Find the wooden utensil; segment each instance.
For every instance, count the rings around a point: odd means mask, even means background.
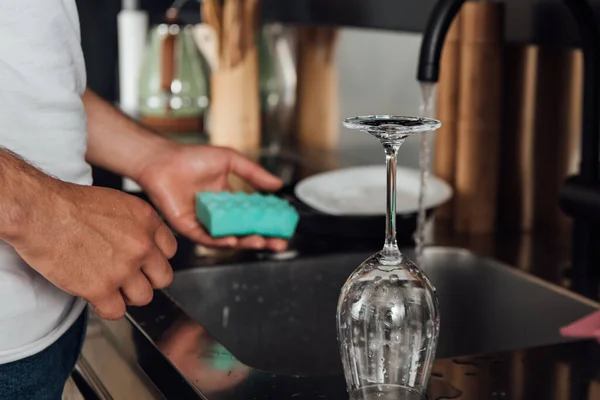
[[[495,226],[498,173],[499,141],[501,127],[504,8],[503,4],[493,3],[468,2],[463,5],[461,19],[459,113],[457,142],[455,216],[454,226],[456,231],[467,233],[492,233]]]
[[[448,182],[453,188],[455,185],[458,113],[458,101],[460,70],[460,13],[455,19],[450,28],[446,37],[440,65],[440,74],[437,92],[437,118],[443,122],[441,128],[435,133],[434,174]],[[450,221],[453,214],[453,199],[439,208],[435,213],[436,219]]]
[[[211,144],[230,147],[243,152],[256,152],[260,146],[260,109],[258,76],[258,59],[256,39],[258,31],[259,0],[204,0],[202,7],[204,18],[215,30],[218,40],[218,52],[219,56],[218,67],[211,75],[211,105],[209,131]]]
[[[297,144],[302,148],[332,149],[337,148],[340,122],[339,111],[337,71],[335,64],[335,53],[338,36],[338,29],[333,27],[300,27],[298,33],[298,73],[296,119]]]
[[[499,227],[505,230],[530,232],[539,231],[546,232],[564,229],[570,222],[560,211],[558,205],[559,191],[565,177],[577,170],[578,153],[581,125],[582,87],[582,55],[580,50],[551,48],[528,45],[511,45],[507,52],[506,64],[511,66],[506,75],[505,129],[502,138],[501,174],[500,179]]]

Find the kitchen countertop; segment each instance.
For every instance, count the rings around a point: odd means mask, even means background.
[[[348,399],[342,374],[317,377],[304,377],[276,375],[253,369],[240,363],[203,328],[185,314],[181,308],[163,292],[157,292],[151,305],[141,308],[129,308],[127,318],[117,321],[101,322],[124,357],[141,369],[166,398],[171,399],[246,400],[327,399]],[[579,341],[565,344],[497,353],[436,360],[429,392],[429,399],[522,399],[585,400],[600,399],[600,345],[594,341]],[[463,247],[483,256],[495,258],[556,284],[568,286],[569,237],[565,235],[552,235],[547,238],[511,234],[500,236],[461,236],[444,234],[444,228],[438,225],[430,240],[436,244]],[[174,270],[180,270],[192,267],[217,265],[225,260],[257,260],[268,256],[263,253],[224,254],[207,252],[180,238],[180,249],[173,261]],[[361,160],[344,160],[312,154],[321,164],[318,169],[360,164]],[[311,173],[294,168],[287,170],[276,171],[292,180]],[[307,251],[315,252],[324,251],[326,245],[320,250],[314,247]],[[299,252],[305,251],[300,243],[297,248]],[[272,163],[272,169],[280,168]]]

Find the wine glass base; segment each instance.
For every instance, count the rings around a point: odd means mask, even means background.
[[[378,139],[383,143],[395,143],[400,144],[406,137],[414,134],[436,130],[441,126],[440,122],[434,119],[391,115],[369,115],[347,118],[344,121],[344,125],[349,128],[360,130],[367,132]]]
[[[379,385],[374,385],[355,390],[350,393],[350,400],[420,400],[424,398],[421,394],[407,387],[399,385],[383,384]]]

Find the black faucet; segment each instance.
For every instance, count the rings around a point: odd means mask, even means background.
[[[578,27],[584,61],[582,132],[581,139],[581,160],[579,174],[568,178],[562,188],[560,201],[563,211],[573,218],[572,270],[573,290],[594,298],[598,294],[598,279],[600,279],[600,138],[600,30],[594,16],[594,11],[586,0],[564,0]],[[431,13],[425,30],[420,53],[417,79],[422,82],[437,82],[439,77],[440,60],[446,35],[452,22],[460,10],[465,0],[438,0]]]

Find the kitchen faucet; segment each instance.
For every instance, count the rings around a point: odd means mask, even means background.
[[[578,174],[567,179],[561,191],[560,202],[562,210],[573,219],[572,246],[573,278],[573,289],[582,294],[593,297],[598,295],[598,282],[593,280],[600,277],[600,183],[599,178],[600,124],[600,31],[594,16],[594,11],[586,0],[564,0],[565,4],[574,18],[578,27],[584,61],[582,126],[581,145],[581,160]],[[440,60],[444,42],[449,27],[466,0],[438,0],[431,13],[425,29],[420,52],[417,79],[422,82],[437,82],[439,77]]]

